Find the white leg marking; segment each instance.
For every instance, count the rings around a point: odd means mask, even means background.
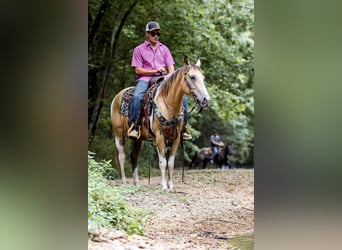
[[[171,191],[173,188],[173,173],[174,167],[175,155],[171,155],[169,158],[168,164],[169,174],[168,185],[168,187]]]
[[[165,157],[161,156],[158,149],[159,161],[159,167],[161,171],[161,182],[162,188],[163,190],[167,189],[167,186],[165,177],[166,161]]]
[[[133,174],[133,183],[134,185],[138,185],[139,181],[138,174],[138,166],[137,166],[134,171]]]
[[[120,167],[120,169],[122,177],[122,183],[125,184],[126,184],[126,180],[124,167],[125,159],[125,150],[124,145],[121,145],[120,142],[119,138],[115,137],[115,143],[118,153],[118,159]]]

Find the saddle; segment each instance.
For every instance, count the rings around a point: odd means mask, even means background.
[[[144,139],[154,139],[154,134],[150,128],[149,119],[153,112],[153,100],[157,88],[164,79],[165,77],[161,76],[152,78],[149,82],[149,87],[140,106],[140,109],[138,113],[137,120],[137,124],[139,128],[141,135]],[[127,116],[129,115],[129,107],[134,93],[135,87],[132,87],[125,91],[123,95],[120,106],[120,114]],[[145,126],[139,126],[143,124]]]

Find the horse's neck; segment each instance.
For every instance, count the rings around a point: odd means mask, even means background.
[[[224,156],[228,154],[229,154],[229,147],[227,144],[223,149],[222,147],[222,152],[223,156]]]
[[[165,95],[163,91],[157,91],[155,99],[156,104],[157,104],[160,111],[165,117],[169,119],[174,117],[180,114],[182,110],[183,97],[184,93],[181,88],[180,83],[181,79],[182,78],[178,77],[171,83],[170,82],[168,93],[166,94]]]

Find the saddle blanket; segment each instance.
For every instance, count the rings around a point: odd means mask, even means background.
[[[147,91],[142,102],[141,108],[138,113],[138,120],[139,120],[143,117],[147,118],[152,112],[153,102],[153,98],[155,94],[158,85],[156,84],[150,87]],[[120,114],[127,116],[129,115],[129,109],[130,103],[134,93],[135,87],[130,88],[124,92],[121,102],[120,107]],[[146,119],[146,123],[147,121],[149,119]],[[148,126],[148,124],[145,125]]]
[[[123,95],[120,106],[120,114],[125,115],[123,116],[128,116],[129,112],[129,106],[134,93],[135,87],[131,87],[133,88],[129,88]]]

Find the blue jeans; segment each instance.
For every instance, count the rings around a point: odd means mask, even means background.
[[[216,156],[218,152],[218,147],[214,146],[212,146],[213,156],[212,154],[212,159],[213,161]]]
[[[140,81],[137,81],[135,89],[130,106],[130,111],[129,124],[130,126],[131,122],[136,122],[141,103],[147,90],[148,90],[149,86],[148,82],[147,82],[143,80],[138,80]],[[183,97],[183,102],[184,120],[184,124],[183,128],[186,126],[188,114],[187,115],[188,102],[188,98],[185,94]]]
[[[136,122],[138,113],[140,108],[140,105],[143,99],[145,94],[147,91],[149,86],[148,82],[142,80],[138,80],[140,81],[137,81],[135,89],[130,106],[130,113],[129,124],[131,124],[131,122]]]

